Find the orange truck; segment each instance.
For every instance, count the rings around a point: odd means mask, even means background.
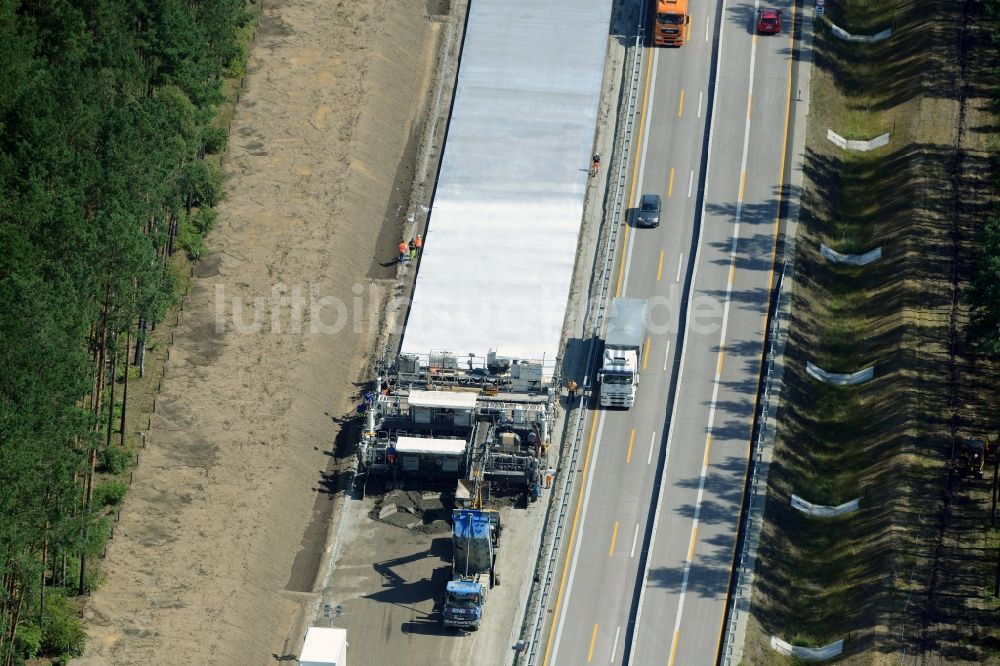
[[[657,46],[674,46],[679,47],[687,41],[690,21],[688,13],[688,0],[655,0],[655,13],[653,19],[653,43]]]

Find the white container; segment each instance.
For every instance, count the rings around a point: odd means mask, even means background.
[[[346,634],[346,629],[338,628],[310,627],[307,631],[304,643],[299,658],[299,666],[346,666],[346,651],[348,646]]]

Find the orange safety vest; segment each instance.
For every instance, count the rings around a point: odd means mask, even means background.
[[[408,246],[406,242],[401,242],[398,247],[400,255],[401,254],[406,254],[408,251]]]
[[[422,247],[422,237],[418,234],[415,239],[415,244],[418,249]]]

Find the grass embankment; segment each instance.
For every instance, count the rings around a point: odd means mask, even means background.
[[[967,572],[985,583],[979,563],[973,572],[949,571],[941,555],[949,484],[945,467],[953,440],[965,429],[982,429],[983,400],[954,380],[971,369],[949,354],[952,321],[962,325],[962,308],[953,309],[953,278],[964,274],[963,254],[968,240],[956,202],[962,198],[961,174],[983,168],[966,152],[962,161],[956,160],[966,78],[971,75],[958,56],[957,38],[963,23],[963,4],[847,0],[828,4],[827,18],[853,34],[872,34],[893,26],[891,38],[871,45],[837,40],[826,21],[816,21],[804,190],[784,390],[756,582],[745,663],[782,663],[782,658],[767,647],[772,634],[799,645],[819,646],[845,638],[845,663],[899,663],[900,655],[920,653],[975,660],[986,656],[979,648],[949,653],[931,634],[942,621],[960,625],[961,614],[943,619],[938,609],[942,589],[959,589],[955,581]],[[875,380],[858,387],[832,387],[813,380],[804,372],[807,360],[831,372],[853,372],[874,364]],[[835,519],[812,519],[790,508],[792,493],[818,504],[836,505],[860,497],[861,511]],[[843,253],[862,253],[881,245],[885,258],[864,268],[831,264],[818,253],[822,242]],[[890,144],[867,154],[842,151],[825,138],[829,128],[850,139],[868,139],[890,131]],[[979,546],[985,537],[981,524],[969,535]]]

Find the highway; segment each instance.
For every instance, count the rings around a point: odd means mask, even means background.
[[[774,259],[787,142],[792,69],[792,3],[774,3],[784,14],[783,32],[774,36],[754,36],[755,3],[724,1],[693,5],[690,41],[680,49],[644,49],[641,126],[631,150],[632,206],[641,193],[660,193],[664,205],[658,229],[627,229],[615,260],[617,295],[650,299],[652,325],[644,352],[636,405],[629,411],[597,411],[587,414],[582,469],[567,519],[568,534],[541,651],[543,664],[714,664],[718,652],[747,465]]]

